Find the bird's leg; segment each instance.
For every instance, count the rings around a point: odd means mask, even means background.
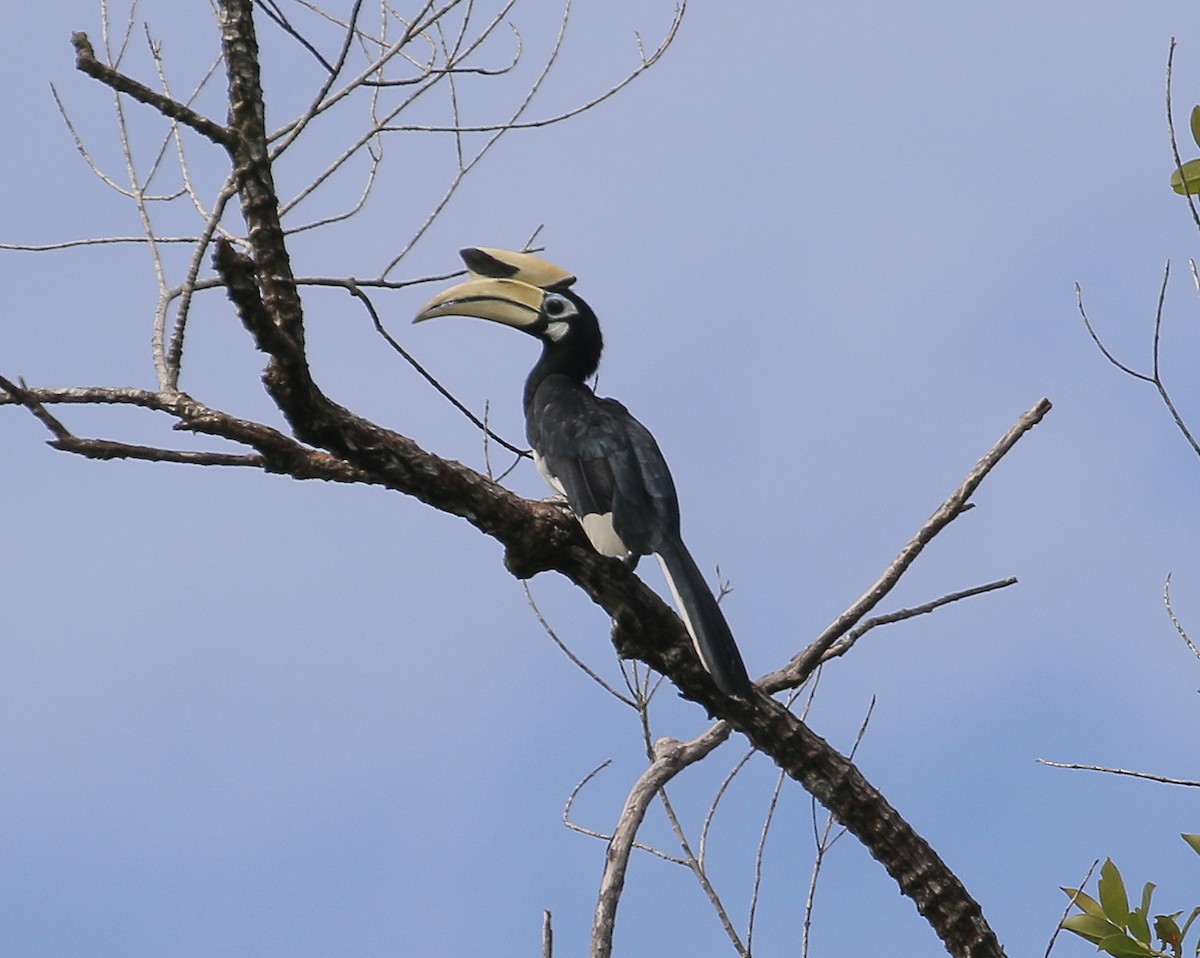
[[[568,501],[565,496],[557,494],[539,500],[546,504],[558,507],[564,514],[566,518],[575,519],[577,518]]]

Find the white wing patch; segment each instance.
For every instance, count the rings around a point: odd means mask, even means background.
[[[559,495],[565,497],[565,490],[561,483],[549,470],[540,454],[535,449],[533,452],[533,460],[538,472],[550,487]]]
[[[612,512],[602,514],[592,514],[581,517],[580,521],[585,533],[598,553],[612,557],[623,557],[629,553],[628,549],[613,529]]]
[[[612,512],[602,514],[590,514],[578,518],[588,539],[599,554],[611,557],[623,557],[629,555],[629,550],[613,529]],[[561,496],[566,497],[566,492],[560,480],[550,472],[543,458],[534,450],[533,457],[536,468],[547,484]]]

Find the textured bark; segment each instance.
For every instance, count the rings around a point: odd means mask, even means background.
[[[249,240],[249,256],[221,242],[214,262],[241,320],[268,359],[263,381],[299,443],[270,429],[202,409],[176,411],[186,428],[223,435],[237,433],[265,457],[268,469],[292,475],[381,484],[468,521],[504,546],[506,567],[519,578],[554,569],[576,584],[614,620],[613,640],[622,655],[639,658],[670,678],[683,695],[732,725],[826,806],[878,859],[935,930],[952,956],[994,958],[1004,953],[977,905],[951,870],[853,765],[774,699],[760,692],[749,702],[720,694],[697,661],[681,621],[623,563],[596,554],[576,523],[557,505],[523,500],[470,468],[427,452],[409,438],[360,418],[326,397],[313,381],[304,351],[303,312],[285,243],[268,150],[252,0],[221,0],[221,23],[230,102],[229,127],[209,132],[231,151]],[[82,70],[95,60],[83,57]]]

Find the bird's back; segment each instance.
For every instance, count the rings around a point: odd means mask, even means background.
[[[611,514],[612,527],[628,552],[641,555],[655,552],[664,535],[678,535],[679,517],[673,482],[665,461],[651,433],[616,400],[597,398],[587,386],[563,376],[548,376],[536,386],[526,410],[528,440],[541,459],[541,470],[559,486],[577,517]]]

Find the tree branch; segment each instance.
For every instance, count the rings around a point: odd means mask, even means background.
[[[234,149],[236,137],[233,131],[203,116],[187,106],[136,81],[97,59],[93,47],[85,33],[74,32],[71,41],[76,53],[76,68],[115,90],[152,107],[165,116],[195,130],[214,142],[230,150]]]
[[[886,596],[933,538],[970,506],[969,499],[996,464],[1012,449],[1022,436],[1040,422],[1053,406],[1045,397],[1022,416],[977,463],[959,486],[932,515],[871,587],[785,668],[766,677],[763,681],[764,687],[772,691],[799,685],[823,659],[831,647]]]
[[[661,738],[653,744],[654,755],[652,763],[641,775],[628,796],[608,848],[593,924],[590,958],[609,958],[612,951],[612,941],[617,910],[636,836],[651,803],[666,783],[681,769],[707,754],[728,736],[719,733],[717,725],[691,742],[685,743],[669,738]],[[731,928],[726,927],[740,955],[749,956],[747,951]]]
[[[1071,763],[1062,763],[1038,758],[1036,762],[1050,767],[1074,770],[1084,770],[1137,778],[1167,784],[1172,784],[1193,787],[1200,787],[1200,781],[1179,779],[1140,771],[1094,765]]]
[[[230,124],[224,128],[97,62],[82,34],[77,48],[78,68],[208,136],[230,150],[243,217],[248,229],[250,255],[241,254],[227,240],[218,240],[214,264],[230,300],[259,349],[268,356],[263,382],[296,438],[213,410],[180,393],[165,390],[133,402],[171,413],[184,429],[223,436],[253,447],[263,458],[263,468],[295,476],[381,484],[464,519],[505,546],[505,564],[518,579],[553,569],[577,585],[614,621],[613,640],[622,656],[638,658],[671,679],[683,695],[725,721],[715,735],[736,729],[816,798],[868,847],[935,929],[951,955],[994,958],[1003,954],[978,905],[938,856],[852,764],[784,706],[761,691],[746,700],[720,694],[699,663],[680,619],[620,561],[599,556],[590,546],[577,523],[552,504],[525,501],[472,469],[429,453],[407,437],[360,418],[327,397],[314,382],[305,352],[303,310],[285,241],[269,152],[252,0],[219,0],[222,45],[229,86]],[[873,587],[792,664],[787,678],[802,676],[887,594],[924,546],[967,505],[967,499],[999,459],[1050,407],[1044,400],[1019,421],[907,546]],[[673,744],[656,756],[644,788],[653,793],[656,780],[687,755]],[[509,120],[519,122],[528,98]],[[32,390],[25,396],[43,402]]]

